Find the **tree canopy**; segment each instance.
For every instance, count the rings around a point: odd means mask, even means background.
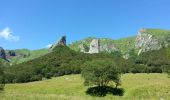
[[[103,86],[107,86],[109,82],[113,81],[114,83],[115,81],[116,87],[120,84],[120,72],[118,68],[112,61],[106,60],[93,60],[95,61],[87,62],[85,63],[81,74],[82,74],[82,76],[85,80],[85,85],[92,85]]]

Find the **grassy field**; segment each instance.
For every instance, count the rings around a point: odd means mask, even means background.
[[[125,92],[123,96],[114,96],[110,94],[104,97],[93,97],[88,95],[87,96],[85,92],[88,87],[83,86],[83,80],[80,75],[68,75],[47,80],[35,82],[20,84],[7,84],[5,88],[5,91],[0,93],[0,100],[170,100],[170,78],[166,77],[168,76],[164,74],[126,74],[121,76],[122,84],[121,88],[124,88]]]

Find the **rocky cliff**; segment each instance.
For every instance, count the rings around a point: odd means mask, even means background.
[[[138,33],[137,37],[136,38],[135,45],[136,49],[139,49],[138,54],[142,53],[140,52],[145,52],[153,50],[158,50],[163,47],[166,47],[170,45],[170,32],[168,31],[153,30],[152,28],[152,30],[146,29],[141,29]]]
[[[72,50],[75,44],[79,45],[78,47],[78,51],[86,53],[92,53],[90,54],[94,53],[105,52],[110,52],[117,51],[117,47],[116,46],[112,41],[111,39],[101,39],[94,38],[90,38],[80,41],[78,41],[78,42],[72,45],[69,45],[71,49],[72,47]]]
[[[5,61],[6,59],[6,55],[5,51],[1,46],[0,48],[0,58],[4,59]]]
[[[55,47],[59,45],[66,46],[66,36],[62,36],[60,40],[53,45],[51,46],[49,50],[52,51]]]
[[[100,52],[100,48],[99,41],[98,39],[93,39],[91,43],[90,44],[90,48],[88,53],[99,53]]]

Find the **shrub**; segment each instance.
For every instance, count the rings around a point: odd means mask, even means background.
[[[135,73],[144,73],[148,72],[148,67],[145,65],[138,65],[136,64],[135,66],[131,68],[130,72]]]

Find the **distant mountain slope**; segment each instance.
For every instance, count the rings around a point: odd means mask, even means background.
[[[133,36],[125,38],[114,40],[106,38],[99,38],[100,43],[100,47],[105,49],[104,50],[104,51],[109,52],[113,52],[118,50],[119,51],[124,55],[128,54],[129,51],[134,50],[136,53],[141,54],[139,53],[144,52],[152,50],[159,50],[161,48],[166,47],[170,45],[170,30],[152,29],[141,29],[136,36]],[[79,41],[74,42],[68,46],[75,51],[83,51],[83,49],[87,52],[89,50],[90,46],[90,44],[95,38],[90,37]]]
[[[9,59],[12,64],[16,64],[31,60],[35,58],[39,57],[48,53],[48,49],[43,49],[35,50],[21,49],[17,49],[15,50],[6,50],[7,58],[8,59]]]
[[[99,38],[91,37],[78,41],[72,43],[68,45],[68,47],[75,51],[87,53],[91,53],[88,51],[92,50],[94,51],[98,49],[100,49],[97,51],[104,52],[113,52],[118,51],[125,57],[123,58],[127,58],[129,57],[129,53],[132,51],[137,54],[142,54],[140,53],[145,52],[153,50],[158,50],[162,48],[167,47],[170,45],[170,30],[154,29],[141,29],[136,36],[126,37],[128,38],[123,38],[115,40],[107,38]],[[53,49],[47,50],[49,49],[30,50],[26,49],[18,49],[16,50],[6,50],[6,58],[11,61],[12,64],[16,64],[31,60],[35,58],[39,57],[48,53],[48,51],[50,51]],[[64,37],[62,41],[62,38],[60,41],[53,45],[52,49],[53,48],[58,44],[62,44],[66,45],[66,37]],[[99,41],[99,46],[95,48],[94,46],[97,45],[98,42],[97,41]],[[89,47],[94,47],[94,49],[92,48]],[[94,41],[95,39],[96,41]]]

